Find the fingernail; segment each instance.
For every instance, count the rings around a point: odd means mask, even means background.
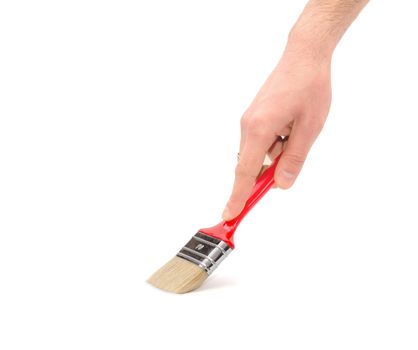
[[[229,220],[231,216],[230,212],[228,208],[224,208],[226,209],[224,210],[222,216],[223,220],[227,221]]]
[[[295,175],[287,171],[283,170],[281,170],[278,175],[277,185],[282,188],[289,188],[293,183],[295,179]]]

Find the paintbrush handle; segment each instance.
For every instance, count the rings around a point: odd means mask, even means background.
[[[233,236],[236,229],[241,221],[247,214],[274,184],[274,173],[278,162],[280,158],[280,154],[267,169],[257,178],[252,191],[243,209],[239,215],[230,221],[223,221],[217,225],[209,228],[200,229],[199,232],[203,233],[216,238],[220,239],[226,243],[232,248],[234,248]]]
[[[274,184],[274,175],[276,167],[280,158],[280,154],[272,163],[257,179],[254,185],[252,192],[247,200],[243,209],[239,215],[233,219],[227,222],[230,225],[236,227],[247,214],[255,205],[268,191]]]

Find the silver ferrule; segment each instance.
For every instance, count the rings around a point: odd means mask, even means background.
[[[220,239],[214,238],[198,231],[192,238],[177,254],[177,256],[185,259],[197,265],[206,271],[210,275],[232,250],[230,246]]]

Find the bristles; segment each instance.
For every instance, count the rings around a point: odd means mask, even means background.
[[[201,286],[208,276],[205,270],[197,265],[182,258],[176,256],[157,271],[149,278],[148,282],[154,286],[165,291],[181,294],[182,293],[186,293],[195,289]]]

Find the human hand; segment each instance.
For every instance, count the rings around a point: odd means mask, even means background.
[[[293,48],[287,47],[279,63],[266,81],[241,119],[240,157],[235,172],[235,179],[232,192],[223,214],[223,219],[227,221],[236,217],[242,210],[251,192],[266,155],[273,159],[283,152],[275,172],[275,186],[286,189],[292,186],[302,168],[308,153],[311,147],[321,130],[327,117],[331,101],[330,66],[331,61],[330,57],[322,57]],[[288,136],[288,141],[284,144],[280,136]]]

